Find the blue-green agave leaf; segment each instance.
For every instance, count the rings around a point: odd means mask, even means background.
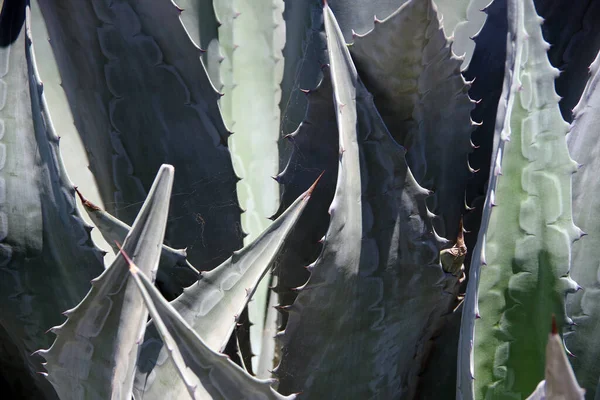
[[[215,351],[223,351],[239,317],[250,299],[260,281],[267,271],[279,262],[281,251],[287,246],[286,242],[307,203],[316,183],[295,201],[278,219],[274,221],[260,237],[234,254],[230,259],[210,272],[204,272],[197,283],[185,289],[183,294],[170,304],[193,329],[209,348]],[[135,388],[135,396],[149,400],[167,397],[176,398],[187,390],[179,378],[173,364],[166,362],[168,353],[156,330],[150,327],[146,335],[139,359]]]
[[[513,399],[527,397],[544,377],[545,339],[552,314],[556,314],[560,328],[571,323],[565,309],[566,294],[577,290],[578,286],[569,275],[572,242],[581,236],[581,231],[573,224],[571,208],[571,176],[577,169],[577,164],[570,158],[565,138],[568,126],[561,117],[553,82],[559,72],[550,65],[546,53],[548,46],[542,38],[541,19],[537,15],[532,1],[510,0],[508,4],[509,29],[504,87],[498,110],[490,180],[478,242],[473,254],[462,322],[459,353],[457,399]]]
[[[332,106],[333,98],[329,67],[323,66],[323,78],[315,89],[304,91],[308,101],[308,106],[304,120],[294,132],[285,138],[294,148],[283,171],[274,178],[282,184],[283,190],[279,209],[274,217],[281,215],[310,184],[322,173],[322,176],[304,212],[304,217],[298,223],[295,230],[288,240],[289,244],[282,256],[281,262],[272,273],[277,277],[274,289],[279,295],[280,306],[292,305],[297,294],[293,289],[305,283],[309,276],[305,267],[313,262],[318,256],[322,247],[319,242],[325,234],[329,225],[328,209],[332,201],[335,190],[338,166],[338,139],[335,113]],[[287,313],[283,313],[282,327],[286,327]]]
[[[285,0],[286,40],[283,55],[285,59],[284,72],[282,83],[281,118],[281,133],[285,135],[295,130],[303,119],[307,107],[307,103],[299,89],[315,88],[322,78],[321,67],[328,62],[323,28],[322,7],[323,0]],[[329,0],[329,4],[337,18],[343,34],[347,40],[351,40],[353,30],[362,33],[372,30],[374,17],[385,18],[393,12],[407,0]],[[282,146],[280,153],[288,154]],[[287,161],[287,156],[282,159]]]
[[[377,23],[372,31],[364,35],[357,35],[350,49],[360,75],[369,91],[373,94],[375,103],[384,121],[396,141],[407,148],[407,163],[420,185],[435,192],[428,200],[429,209],[440,218],[435,225],[439,234],[452,242],[456,241],[460,219],[463,209],[465,189],[470,173],[467,157],[472,150],[470,137],[474,127],[470,117],[474,104],[467,94],[469,87],[460,73],[461,61],[453,55],[450,44],[444,34],[439,21],[436,8],[432,0],[413,0],[405,3],[389,17]]]
[[[179,250],[163,245],[155,283],[167,299],[173,299],[181,294],[184,288],[190,285],[198,279],[199,275],[199,271],[192,266],[187,260],[185,250]],[[130,226],[119,220],[97,206],[85,198],[80,191],[77,191],[84,208],[91,220],[99,230],[108,244],[110,244],[116,255],[119,251],[118,243],[123,243],[126,237],[131,230]]]
[[[283,345],[282,360],[275,373],[280,379],[279,391],[283,393],[301,392],[308,398],[336,398],[351,399],[412,397],[416,388],[417,376],[427,352],[424,347],[435,329],[437,321],[454,298],[453,290],[459,278],[443,271],[440,262],[440,249],[446,242],[435,235],[425,203],[428,191],[419,186],[408,169],[404,157],[405,151],[392,140],[376,110],[371,97],[359,80],[340,30],[329,7],[325,6],[324,13],[334,97],[334,105],[339,131],[339,166],[336,193],[330,208],[331,222],[320,257],[309,267],[311,274],[307,283],[300,288],[296,301],[286,309],[290,313],[287,327],[281,335]]]
[[[533,393],[526,400],[584,400],[584,396],[585,390],[580,387],[572,368],[567,358],[563,342],[558,332],[555,320],[553,320],[553,330],[549,335],[546,347],[545,374],[545,380],[540,382]]]
[[[194,330],[181,316],[172,305],[167,302],[144,273],[134,264],[130,264],[130,271],[143,297],[153,322],[168,352],[169,357],[193,399],[218,399],[227,400],[250,399],[293,399],[297,396],[285,397],[275,392],[271,386],[272,380],[258,380],[247,373],[224,355],[211,350]],[[167,398],[172,398],[168,394],[164,393]],[[180,399],[181,395],[174,398]]]
[[[175,2],[182,11],[180,18],[187,32],[196,45],[204,51],[202,56],[208,75],[216,88],[220,86],[219,66],[222,57],[219,46],[218,37],[218,31],[219,23],[216,17],[212,0],[176,0]]]
[[[571,122],[573,118],[573,109],[578,102],[586,85],[588,67],[593,61],[600,48],[600,3],[593,0],[582,0],[574,2],[567,0],[534,0],[536,11],[544,20],[542,27],[544,38],[551,46],[548,52],[548,56],[553,66],[561,71],[555,82],[556,92],[561,98],[559,103],[563,117],[566,121]]]
[[[242,217],[242,228],[248,235],[244,242],[250,243],[271,223],[266,217],[273,214],[277,208],[279,200],[279,186],[271,179],[279,170],[278,144],[280,123],[280,111],[279,107],[283,69],[282,50],[285,38],[285,25],[283,21],[283,0],[255,0],[249,1],[213,0],[221,22],[219,29],[225,35],[224,46],[225,59],[222,63],[223,93],[221,111],[227,127],[236,133],[229,141],[235,171],[242,179],[237,186],[237,193],[241,206],[245,211]],[[255,354],[260,354],[262,333],[266,313],[268,285],[266,280],[257,290],[253,302],[248,305],[249,316],[252,323],[250,335]],[[230,38],[234,42],[226,43]]]
[[[573,221],[588,235],[575,243],[573,248],[571,276],[584,287],[584,290],[568,298],[568,310],[575,323],[565,335],[565,345],[573,355],[571,362],[579,381],[586,390],[588,399],[593,399],[596,392],[596,386],[600,376],[600,267],[599,263],[600,251],[597,240],[600,236],[600,200],[597,195],[600,185],[598,174],[600,167],[598,135],[600,134],[600,53],[590,68],[591,75],[580,101],[574,111],[575,118],[571,126],[567,139],[569,149],[573,158],[582,165],[577,174],[573,175]]]
[[[463,70],[467,68],[475,50],[475,44],[472,39],[481,29],[484,24],[486,17],[482,11],[490,2],[490,0],[434,0],[441,22],[445,34],[452,42],[452,49],[455,55],[463,59],[462,66]]]
[[[468,248],[472,250],[475,246],[481,221],[483,206],[485,200],[490,169],[494,139],[496,115],[503,87],[506,53],[506,45],[508,28],[507,9],[507,0],[496,0],[483,10],[486,15],[486,21],[482,29],[474,38],[476,45],[474,54],[468,68],[464,73],[467,80],[473,81],[469,94],[471,98],[477,101],[476,107],[471,114],[471,118],[480,124],[472,134],[471,138],[476,148],[469,158],[469,164],[477,171],[467,183],[466,203],[469,209],[464,218],[466,233],[465,238]],[[468,270],[472,251],[468,254],[465,266]]]
[[[419,379],[416,398],[422,400],[436,400],[445,398],[454,393],[456,388],[456,371],[457,353],[462,313],[462,301],[458,306],[451,312],[444,316],[440,322],[440,329],[434,333],[430,343],[431,351],[423,370],[419,376]]]
[[[143,305],[143,300],[134,282],[130,281],[125,258],[120,254],[109,267],[97,278],[92,281],[92,288],[79,305],[65,312],[67,321],[51,330],[58,335],[49,349],[37,351],[46,359],[47,378],[53,385],[61,399],[115,399],[130,400],[138,351],[146,326],[148,311]],[[167,218],[174,172],[172,165],[162,165],[145,202],[129,234],[123,244],[124,251],[132,256],[133,261],[141,266],[143,272],[153,277],[158,266]]]
[[[285,137],[293,149],[282,172],[275,177],[276,181],[282,184],[282,194],[279,209],[273,218],[282,214],[318,175],[322,174],[318,186],[313,193],[301,219],[288,239],[289,244],[281,254],[281,260],[273,271],[272,286],[277,294],[279,305],[278,310],[293,303],[297,295],[294,289],[305,283],[309,275],[305,267],[313,262],[318,256],[322,247],[320,241],[326,233],[329,223],[328,209],[335,191],[338,163],[338,138],[334,110],[332,106],[333,96],[328,66],[323,66],[323,79],[315,89],[303,90],[308,102],[305,118],[296,131]],[[276,342],[273,357],[262,355],[258,365],[271,372],[280,361],[280,345]],[[284,329],[287,323],[287,312],[278,312],[278,330]]]
[[[14,344],[27,372],[34,375],[42,370],[39,357],[31,357],[31,353],[52,343],[53,337],[45,331],[64,320],[56,310],[73,307],[82,299],[89,287],[89,281],[103,271],[102,252],[93,245],[90,236],[91,227],[84,223],[76,207],[75,190],[66,173],[60,156],[59,141],[48,113],[34,57],[30,30],[31,24],[29,2],[25,0],[3,2],[0,18],[0,321],[2,336],[0,340],[7,346]],[[43,379],[39,380],[50,397],[54,389]]]
[[[328,4],[335,16],[343,36],[346,42],[350,42],[352,38],[353,32],[363,34],[373,29],[374,21],[386,18],[409,0],[327,0]]]
[[[284,0],[285,6],[283,17],[285,21],[285,45],[282,52],[285,61],[281,87],[280,116],[281,114],[280,129],[281,135],[286,135],[296,130],[305,117],[307,102],[306,96],[302,95],[302,89],[315,88],[322,77],[321,66],[326,63],[327,58],[324,34],[322,28],[322,15],[321,8],[322,0]],[[280,154],[288,154],[292,146],[286,141],[282,141],[280,148]],[[287,157],[282,157],[282,168],[284,168]]]
[[[180,11],[171,1],[155,0],[40,0],[39,4],[46,23],[66,94],[73,113],[75,124],[90,157],[90,167],[97,180],[101,197],[109,212],[127,224],[132,223],[160,165],[166,163],[174,165],[178,172],[174,183],[172,204],[165,243],[176,248],[186,248],[190,262],[201,270],[211,269],[223,262],[233,251],[241,247],[243,234],[240,225],[240,210],[236,195],[236,178],[227,144],[229,134],[222,120],[217,103],[219,96],[208,77],[201,59],[201,51],[191,39],[180,21]]]

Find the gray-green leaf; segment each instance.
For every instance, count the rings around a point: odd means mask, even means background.
[[[90,233],[91,227],[84,223],[76,206],[75,191],[66,173],[60,156],[59,141],[49,116],[35,62],[30,31],[31,27],[29,2],[25,0],[4,2],[0,16],[0,323],[1,341],[5,347],[15,346],[27,372],[36,377],[42,369],[40,357],[31,357],[31,353],[52,343],[53,336],[45,331],[63,321],[58,310],[70,308],[79,303],[89,289],[89,281],[103,271],[102,252],[91,243]],[[38,379],[49,397],[54,389],[43,379]],[[9,371],[16,371],[19,367],[13,358]],[[9,381],[15,377],[6,376]]]
[[[587,235],[573,245],[571,276],[583,286],[584,290],[568,298],[567,304],[569,312],[575,323],[565,335],[565,343],[567,348],[574,356],[571,361],[579,381],[586,390],[588,399],[594,399],[597,383],[600,377],[600,284],[600,248],[597,243],[600,236],[600,181],[597,176],[600,169],[600,143],[598,139],[600,131],[600,53],[591,67],[591,75],[579,103],[574,111],[575,117],[567,138],[572,157],[582,166],[572,178],[573,190],[573,220]]]
[[[65,323],[52,329],[58,336],[49,350],[38,351],[46,360],[47,378],[54,386],[61,399],[131,400],[132,391],[138,348],[145,331],[148,312],[143,305],[143,300],[134,282],[130,281],[126,260],[120,254],[110,266],[97,278],[92,281],[92,288],[80,304],[64,313],[68,318]],[[123,245],[124,251],[150,276],[154,276],[158,265],[167,218],[173,178],[173,166],[164,165],[160,169],[147,198]]]
[[[281,379],[279,390],[283,393],[301,392],[308,398],[330,398],[351,399],[412,397],[414,393],[418,374],[427,352],[423,345],[428,342],[440,317],[454,298],[453,291],[458,278],[443,272],[439,260],[439,250],[445,242],[434,234],[425,203],[428,191],[419,186],[408,169],[404,158],[405,150],[393,141],[375,108],[371,97],[359,80],[340,30],[330,8],[325,5],[324,14],[339,136],[339,166],[336,193],[330,208],[331,222],[320,258],[310,266],[311,277],[300,289],[296,301],[286,309],[290,313],[288,324],[281,337],[283,343],[282,360],[275,373]]]
[[[260,281],[267,271],[278,263],[281,253],[286,248],[286,240],[301,215],[315,185],[302,195],[252,243],[232,255],[230,259],[212,271],[203,273],[197,283],[185,289],[183,294],[171,303],[174,308],[206,344],[210,348],[216,351],[222,351],[234,328],[238,317],[243,311]],[[139,359],[136,377],[135,394],[148,400],[162,399],[167,395],[171,398],[178,398],[186,389],[171,363],[166,363],[167,352],[155,329],[150,327],[146,335]]]
[[[284,397],[275,392],[271,386],[272,380],[259,380],[251,376],[225,356],[210,349],[184,319],[177,312],[173,306],[166,301],[142,271],[134,264],[130,264],[130,271],[145,301],[154,325],[157,329],[164,344],[168,351],[169,357],[185,385],[191,397],[196,400],[207,399],[236,400],[240,399],[271,400],[293,399],[297,396]],[[164,392],[165,398],[182,398],[181,394],[174,397]]]

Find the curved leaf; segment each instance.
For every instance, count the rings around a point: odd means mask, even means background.
[[[494,143],[496,114],[499,106],[503,87],[506,53],[506,46],[508,26],[507,11],[507,0],[496,0],[483,10],[486,15],[486,21],[482,29],[474,38],[476,44],[475,51],[468,69],[464,73],[465,78],[473,82],[468,95],[478,102],[471,114],[471,118],[479,123],[471,137],[476,148],[469,158],[469,164],[477,171],[469,181],[467,186],[466,201],[469,209],[464,218],[467,246],[470,251],[467,255],[465,266],[469,267],[482,219],[483,205],[486,196]]]
[[[8,346],[15,345],[29,373],[34,375],[41,370],[40,358],[30,356],[33,351],[52,344],[52,336],[45,331],[64,320],[56,310],[69,308],[81,301],[89,286],[89,281],[103,270],[102,252],[91,243],[90,233],[91,227],[85,224],[76,207],[75,192],[63,166],[58,145],[59,141],[47,111],[41,82],[36,68],[31,39],[29,2],[25,0],[4,2],[0,16],[0,320],[2,336],[0,340]],[[53,399],[52,388],[41,378],[40,383]]]
[[[470,138],[473,126],[470,116],[474,103],[467,94],[469,87],[465,82],[460,72],[461,61],[454,56],[442,29],[432,0],[407,2],[388,18],[376,24],[375,28],[367,34],[356,36],[350,50],[366,86],[373,94],[376,105],[383,119],[396,141],[407,148],[407,163],[420,185],[435,192],[428,201],[429,209],[441,218],[435,223],[438,233],[452,242],[456,241],[467,181],[469,177],[468,156],[472,149]]]
[[[171,303],[174,308],[206,344],[210,348],[216,351],[222,351],[232,332],[239,316],[246,306],[260,281],[267,271],[279,262],[279,257],[287,239],[299,218],[315,186],[301,196],[256,240],[233,255],[230,259],[212,271],[203,273],[197,283],[185,289],[183,294]],[[186,390],[172,364],[167,362],[167,352],[155,329],[151,327],[146,335],[139,359],[135,391],[136,397],[147,399],[179,398]]]
[[[593,0],[582,0],[575,2],[568,0],[534,0],[538,14],[545,19],[542,28],[544,39],[552,45],[548,51],[548,56],[553,66],[561,71],[555,82],[556,92],[561,98],[559,103],[562,115],[566,121],[571,122],[573,118],[572,110],[576,106],[585,87],[588,68],[593,61],[600,48],[600,3]]]
[[[572,242],[582,233],[573,223],[571,212],[571,174],[576,171],[576,163],[570,158],[565,139],[568,125],[562,120],[553,81],[558,74],[546,57],[547,44],[543,40],[540,26],[541,20],[535,12],[533,1],[510,0],[508,4],[509,28],[504,88],[497,117],[495,145],[489,185],[478,243],[473,255],[461,329],[457,394],[457,399],[474,399],[485,398],[512,399],[529,395],[543,378],[545,353],[544,343],[551,316],[556,313],[561,327],[570,322],[565,309],[565,295],[579,287],[568,275]]]
[[[600,201],[597,195],[600,185],[598,178],[598,171],[600,167],[598,139],[600,131],[600,52],[591,67],[591,75],[580,101],[575,110],[575,117],[567,138],[572,157],[582,165],[577,174],[573,175],[573,221],[588,235],[573,245],[571,276],[584,287],[583,291],[568,298],[568,310],[575,323],[565,337],[565,343],[568,349],[574,356],[571,361],[579,381],[586,390],[588,399],[594,399],[597,383],[600,378],[600,310],[600,266],[598,262],[600,254],[597,238],[600,237]]]
[[[440,317],[454,298],[453,291],[458,278],[444,272],[439,262],[439,251],[444,242],[433,234],[425,203],[428,192],[419,186],[406,166],[403,149],[394,143],[374,107],[372,99],[358,79],[343,38],[330,8],[325,6],[324,13],[339,134],[339,166],[336,193],[330,209],[331,221],[320,257],[309,267],[311,275],[307,283],[299,289],[299,294],[294,304],[286,308],[290,314],[288,324],[281,337],[283,343],[282,360],[276,371],[280,381],[279,390],[283,393],[301,392],[308,398],[338,398],[351,399],[412,397],[416,388],[416,377],[427,354],[423,344],[429,340]]]
[[[154,324],[160,334],[161,339],[168,350],[169,356],[192,398],[197,399],[220,399],[227,400],[250,399],[293,399],[297,396],[284,397],[278,394],[271,388],[269,380],[259,380],[253,377],[229,360],[227,356],[214,352],[204,343],[200,337],[162,296],[143,272],[138,269],[136,265],[130,262],[130,271],[143,297]]]
[[[180,20],[180,12],[171,1],[153,0],[96,1],[84,0],[39,0],[76,126],[90,156],[90,166],[97,179],[101,196],[110,213],[129,224],[133,221],[160,165],[166,163],[174,165],[178,172],[175,182],[166,243],[177,248],[187,248],[189,260],[200,269],[212,269],[242,245],[239,208],[236,195],[236,179],[227,145],[228,133],[221,118],[217,102],[219,97],[208,78],[200,57],[202,52],[190,39]]]
[[[438,13],[442,18],[441,23],[446,37],[451,38],[452,42],[452,49],[455,54],[463,59],[461,68],[464,70],[468,67],[475,50],[475,43],[472,39],[483,27],[486,17],[483,11],[485,7],[489,5],[490,0],[433,0],[437,7]]]
[[[203,60],[208,74],[215,87],[220,87],[220,79],[218,66],[221,61],[222,56],[220,52],[218,40],[218,27],[219,23],[216,17],[212,0],[175,0],[175,4],[183,10],[181,14],[180,18],[190,37],[203,51]]]
[[[115,399],[130,400],[131,396],[138,348],[145,331],[148,312],[143,305],[143,300],[134,282],[130,281],[125,258],[120,254],[110,266],[97,278],[92,281],[92,288],[82,302],[74,308],[65,312],[68,318],[65,323],[51,330],[58,336],[49,349],[37,351],[48,361],[45,365],[48,371],[47,378],[62,399]],[[173,166],[164,165],[160,169],[148,196],[128,236],[123,244],[123,248],[148,275],[154,276],[158,265],[167,217],[173,179]]]
[[[180,295],[185,287],[189,286],[199,278],[199,272],[186,260],[186,251],[173,249],[167,246],[163,245],[156,277],[156,283],[161,291],[168,299],[172,299]],[[122,243],[131,230],[131,227],[119,220],[84,198],[82,194],[77,189],[77,192],[84,207],[91,220],[100,231],[106,242],[110,244],[116,255],[120,251],[116,243]]]
[[[527,400],[558,400],[562,399],[575,400],[584,400],[585,389],[580,388],[572,368],[566,355],[563,343],[557,329],[556,322],[553,318],[553,329],[549,336],[546,348],[545,375],[545,380],[539,383],[532,395],[527,398]]]

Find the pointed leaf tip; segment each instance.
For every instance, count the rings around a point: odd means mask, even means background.
[[[125,259],[129,267],[129,269],[132,274],[136,274],[139,271],[137,267],[122,247],[120,243],[116,240],[114,242],[118,248],[120,252]]]
[[[91,209],[89,210],[97,211],[102,210],[97,206],[85,198],[76,186],[74,188],[76,193],[81,201],[84,207]]]
[[[311,186],[305,193],[304,195],[304,199],[308,200],[312,194],[318,183],[324,174],[325,172],[326,171],[322,171],[315,181]]]

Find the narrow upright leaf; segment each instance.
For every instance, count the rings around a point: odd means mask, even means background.
[[[227,127],[236,133],[229,140],[235,172],[243,179],[236,185],[241,206],[245,211],[242,217],[242,228],[248,235],[245,243],[251,242],[267,228],[270,222],[267,218],[277,210],[279,198],[278,184],[271,179],[279,170],[278,144],[280,121],[279,105],[281,93],[280,85],[283,74],[282,50],[285,37],[285,25],[283,19],[283,0],[255,0],[249,1],[213,0],[221,23],[219,32],[224,34],[224,59],[221,65],[224,95],[221,99],[223,117]],[[249,304],[249,317],[253,324],[250,329],[251,344],[255,354],[260,352],[267,297],[268,286],[266,281],[257,291],[253,303]]]
[[[286,135],[294,131],[303,120],[306,112],[307,102],[302,90],[316,87],[322,76],[321,67],[326,61],[326,50],[324,44],[325,39],[322,30],[321,4],[323,0],[284,0],[285,8],[283,16],[285,21],[285,45],[282,51],[284,59],[284,70],[281,84],[280,119],[280,135]],[[286,141],[282,141],[280,148],[280,154],[288,154],[290,148],[289,143],[286,150]],[[285,167],[286,157],[280,157],[284,163],[280,167]]]
[[[208,74],[215,87],[219,87],[220,78],[218,68],[221,56],[218,40],[218,27],[219,23],[216,17],[212,0],[175,0],[175,4],[183,10],[181,14],[180,18],[187,32],[196,45],[200,47],[204,52],[202,57]]]
[[[219,96],[208,77],[201,59],[201,51],[190,38],[180,19],[180,11],[171,0],[39,0],[68,101],[72,110],[75,124],[89,155],[91,169],[97,180],[101,197],[109,212],[128,224],[132,223],[161,163],[172,164],[178,171],[174,184],[172,204],[165,242],[174,248],[187,248],[189,260],[200,269],[211,269],[223,262],[233,251],[242,247],[242,235],[236,189],[237,178],[234,173],[227,142],[229,135],[221,117],[217,101]]]
[[[435,226],[439,234],[454,243],[458,235],[458,227],[463,208],[466,185],[470,174],[467,157],[472,150],[470,137],[474,127],[470,117],[475,104],[468,96],[469,85],[465,82],[460,71],[461,60],[455,57],[441,27],[433,0],[420,0],[407,2],[389,17],[375,25],[375,29],[364,35],[358,35],[350,49],[360,75],[373,95],[375,103],[385,123],[396,141],[407,148],[407,162],[417,181],[422,186],[435,192],[428,200],[429,209],[439,217]]]
[[[173,299],[181,294],[184,288],[190,285],[198,279],[199,273],[187,260],[185,250],[179,250],[163,245],[156,277],[156,285],[169,300]],[[119,220],[89,201],[78,191],[77,191],[85,210],[108,244],[110,244],[116,255],[119,251],[118,243],[123,243],[126,237],[131,230],[131,227]]]
[[[438,11],[444,31],[446,37],[450,38],[452,42],[452,49],[455,54],[463,59],[461,69],[466,69],[469,65],[475,50],[475,43],[472,39],[481,29],[486,19],[483,9],[490,4],[490,0],[434,0]]]
[[[293,289],[305,283],[309,275],[305,267],[313,262],[318,256],[322,246],[319,242],[325,234],[329,225],[328,209],[334,196],[338,169],[338,139],[335,112],[332,106],[333,96],[329,67],[323,66],[323,78],[316,88],[304,91],[308,101],[308,107],[304,119],[296,131],[286,137],[293,149],[287,164],[281,173],[275,177],[283,188],[280,206],[275,216],[280,216],[318,175],[322,174],[319,185],[311,197],[311,201],[304,212],[305,217],[299,221],[295,230],[289,239],[290,245],[282,255],[282,260],[273,272],[276,277],[275,291],[278,292],[280,305],[287,306],[292,304],[298,294]],[[286,327],[287,313],[283,313],[282,327]]]
[[[281,253],[286,246],[286,241],[303,211],[317,182],[295,201],[259,238],[233,255],[230,259],[212,271],[203,273],[197,283],[185,289],[183,294],[171,303],[173,307],[192,328],[210,349],[217,351],[223,351],[238,319],[254,292],[261,279],[267,271],[279,262]],[[167,362],[168,353],[155,328],[150,326],[146,335],[139,359],[136,378],[135,395],[146,400],[170,398],[176,399],[187,391],[172,364]]]
[[[297,396],[284,397],[275,392],[271,386],[272,380],[259,380],[251,376],[225,356],[210,349],[190,326],[162,296],[142,271],[134,264],[130,263],[130,272],[143,297],[150,314],[163,342],[168,350],[170,359],[193,399],[217,399],[228,400],[251,399],[268,399],[272,400],[293,399]],[[166,392],[166,398],[171,398]]]
[[[565,311],[565,296],[579,287],[570,277],[571,244],[582,232],[573,224],[571,206],[571,176],[577,169],[577,164],[570,158],[565,138],[568,126],[561,117],[553,81],[559,73],[549,63],[546,52],[548,48],[542,37],[541,20],[537,15],[532,0],[508,0],[509,29],[504,87],[496,120],[495,145],[490,173],[490,180],[478,242],[472,258],[469,281],[463,313],[459,353],[457,399],[505,399],[526,398],[544,377],[546,335],[552,313],[556,315],[559,329],[571,323]]]
[[[553,66],[562,72],[555,82],[556,92],[561,98],[559,104],[564,119],[569,123],[574,119],[573,110],[579,100],[586,85],[587,69],[594,59],[600,48],[600,2],[593,0],[584,0],[573,2],[569,0],[534,0],[536,11],[544,20],[542,27],[544,38],[551,46],[548,52],[548,56]]]
[[[0,17],[0,326],[0,341],[8,348],[14,346],[19,353],[11,362],[16,364],[7,371],[20,368],[16,363],[24,364],[26,371],[41,381],[50,396],[53,388],[36,373],[42,370],[39,357],[32,357],[31,353],[52,343],[53,336],[45,331],[64,320],[58,311],[72,307],[82,300],[89,287],[89,281],[103,271],[102,252],[92,244],[90,233],[91,227],[84,223],[76,206],[75,191],[66,173],[60,156],[59,139],[54,130],[43,95],[43,88],[35,64],[30,29],[31,24],[29,2],[25,0],[3,2]],[[8,381],[21,377],[5,376]]]
[[[135,283],[128,279],[127,261],[120,254],[110,266],[97,278],[93,280],[91,290],[79,305],[65,312],[68,318],[65,323],[52,329],[58,336],[49,350],[41,350],[37,352],[46,359],[47,378],[54,386],[61,399],[110,399],[131,400],[132,389],[138,348],[145,331],[148,313]],[[168,212],[174,170],[172,166],[163,165],[131,230],[122,247],[148,276],[154,276],[158,265]]]
[[[364,399],[369,398],[412,398],[416,389],[417,376],[427,353],[425,345],[434,331],[438,320],[453,299],[458,278],[444,272],[440,264],[440,249],[446,242],[435,235],[425,203],[428,192],[417,184],[404,161],[405,151],[392,140],[376,110],[371,97],[359,80],[340,30],[330,8],[325,5],[324,13],[339,138],[339,166],[336,193],[330,208],[331,222],[320,257],[309,267],[311,275],[307,283],[300,288],[296,301],[286,309],[289,313],[288,325],[281,336],[283,345],[282,360],[276,371],[280,381],[279,390],[283,393],[301,392],[308,398]]]
[[[553,327],[552,331],[549,335],[546,347],[545,376],[545,380],[539,383],[532,395],[527,398],[527,400],[584,400],[584,395],[585,391],[580,387],[567,357],[562,340],[557,330],[556,322],[553,318]]]
[[[600,167],[600,160],[598,156],[600,149],[599,137],[600,133],[600,52],[591,67],[591,75],[579,103],[575,109],[575,117],[567,139],[571,156],[582,166],[573,177],[573,221],[588,235],[575,243],[573,249],[571,276],[583,286],[584,290],[568,298],[568,310],[575,323],[565,335],[566,348],[575,356],[570,360],[580,383],[586,390],[588,399],[593,399],[596,394],[596,388],[600,375],[600,263],[600,249],[597,242],[600,237],[600,200],[598,196],[600,185],[598,174]]]

